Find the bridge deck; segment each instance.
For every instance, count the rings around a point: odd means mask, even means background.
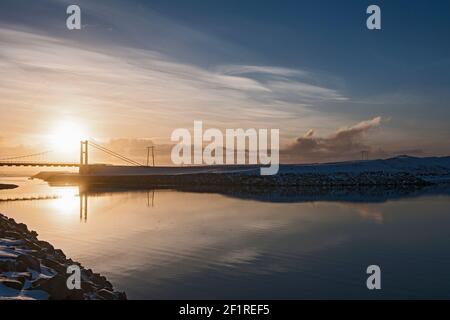
[[[0,162],[0,167],[2,166],[17,167],[80,167],[80,163],[69,163],[59,162],[61,163],[55,162]]]

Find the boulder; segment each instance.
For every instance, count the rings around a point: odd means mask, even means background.
[[[24,239],[23,242],[24,242],[24,246],[25,246],[29,249],[33,250],[37,250],[40,251],[41,249],[41,247],[36,243],[35,242],[28,239]]]
[[[61,249],[56,249],[54,250],[55,254],[56,256],[57,254],[58,258],[59,258],[63,260],[67,259],[66,258],[66,256]]]
[[[0,284],[13,289],[20,290],[23,288],[23,283],[17,280],[13,279],[0,278]]]
[[[51,259],[45,258],[42,261],[43,265],[44,265],[52,269],[58,273],[60,273],[65,274],[67,271],[67,267],[60,263]]]
[[[23,233],[27,233],[28,231],[27,225],[26,225],[23,223],[19,223],[16,225],[16,229],[21,232]]]
[[[0,260],[0,272],[9,272],[16,271],[16,267],[14,262],[11,260]]]
[[[8,287],[16,290],[32,290],[36,289],[46,293],[49,299],[60,300],[109,299],[127,299],[124,293],[115,292],[111,283],[103,276],[88,269],[84,269],[79,263],[67,258],[62,250],[56,249],[48,242],[38,240],[36,232],[28,230],[27,226],[22,223],[17,224],[14,219],[10,219],[0,214],[0,236],[2,247],[0,262],[0,284],[2,288]],[[77,264],[81,270],[81,289],[70,290],[67,285],[67,265]],[[49,277],[39,274],[44,270],[47,275],[47,268],[53,276]]]
[[[38,245],[40,246],[42,250],[45,250],[48,254],[53,255],[55,250],[53,246],[49,243],[45,241],[38,241]]]
[[[97,296],[102,299],[105,300],[113,300],[117,299],[115,294],[113,292],[106,289],[102,289],[96,292]]]
[[[33,283],[33,288],[47,292],[49,294],[49,298],[53,300],[65,300],[70,298],[74,294],[67,287],[67,282],[66,284],[67,279],[61,275],[57,275],[49,279],[42,278],[37,280]]]
[[[21,239],[22,237],[22,236],[19,232],[11,230],[6,230],[5,232],[4,230],[4,235],[6,238],[15,239],[15,240],[17,239]]]
[[[36,258],[30,255],[21,255],[16,259],[16,263],[17,271],[25,271],[29,268],[38,272],[42,272],[41,271],[40,261]]]

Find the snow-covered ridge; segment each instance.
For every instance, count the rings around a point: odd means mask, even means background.
[[[231,185],[235,186],[244,185],[299,186],[359,186],[406,185],[421,185],[450,182],[450,157],[436,157],[420,158],[403,156],[387,159],[316,164],[299,164],[295,165],[287,164],[280,165],[279,171],[276,175],[268,176],[260,176],[260,165],[223,165],[179,167],[154,167],[93,165],[85,168],[81,174],[41,173],[35,176],[54,184],[63,183],[77,183],[100,184],[106,186],[153,186],[210,185]]]
[[[298,174],[314,173],[323,174],[332,174],[349,173],[353,174],[366,173],[377,173],[389,174],[402,173],[409,174],[428,182],[450,182],[450,157],[426,157],[422,158],[418,157],[403,156],[399,156],[394,158],[362,161],[353,161],[333,163],[298,165],[284,165],[280,166],[279,174],[293,173]]]
[[[340,162],[333,163],[313,164],[287,165],[280,165],[280,173],[338,173],[349,172],[353,173],[370,172],[378,172],[380,171],[388,173],[405,172],[426,175],[427,173],[436,174],[450,174],[450,157],[422,157],[399,156],[394,158],[373,160]]]

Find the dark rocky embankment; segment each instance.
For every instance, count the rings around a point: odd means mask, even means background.
[[[209,166],[187,167],[133,167],[98,165],[94,165],[84,168],[80,175],[43,172],[33,177],[43,179],[52,184],[80,184],[125,187],[166,187],[207,186],[236,187],[255,186],[264,187],[275,186],[279,188],[294,187],[337,187],[394,186],[398,187],[411,186],[424,186],[450,183],[450,157],[443,157],[417,158],[404,156],[383,160],[356,161],[322,164],[296,165],[280,165],[279,172],[275,175],[264,176],[260,174],[260,167],[252,165],[246,166]]]
[[[18,187],[17,185],[11,184],[0,184],[0,190],[5,189],[14,189]]]
[[[363,186],[382,186],[427,185],[432,184],[412,174],[403,172],[366,172],[362,173],[340,173],[331,175],[322,173],[282,173],[271,176],[263,176],[256,174],[224,173],[213,173],[170,175],[136,176],[73,176],[55,174],[44,179],[51,184],[57,185],[69,183],[79,184],[100,185],[124,187],[158,187],[203,186],[258,186],[262,187],[266,186],[289,187],[296,186],[300,187]]]
[[[83,267],[79,263],[67,258],[61,250],[54,248],[50,243],[37,239],[38,234],[33,231],[29,231],[26,225],[22,223],[17,223],[12,219],[0,214],[0,299],[44,299],[61,300],[65,299],[74,300],[119,300],[126,299],[125,293],[115,291],[111,283],[103,276]],[[68,277],[67,268],[72,265],[79,265],[81,272],[81,289],[69,290],[67,284]]]

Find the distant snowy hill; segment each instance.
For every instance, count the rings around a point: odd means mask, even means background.
[[[446,182],[450,182],[450,157],[424,157],[424,158],[405,156],[393,157],[395,158],[361,161],[353,161],[332,163],[297,165],[280,165],[279,174],[323,174],[328,176],[332,176],[338,174],[353,174],[351,175],[366,173],[395,174],[402,173],[408,174],[425,181],[433,183]]]
[[[424,157],[424,158],[404,156],[397,157],[386,159],[359,161],[353,161],[332,163],[316,164],[294,165],[281,165],[280,172],[287,173],[325,173],[348,172],[356,173],[361,172],[373,172],[377,171],[390,172],[403,172],[407,171],[411,173],[424,173],[428,172],[433,173],[439,173],[450,174],[450,157]]]

